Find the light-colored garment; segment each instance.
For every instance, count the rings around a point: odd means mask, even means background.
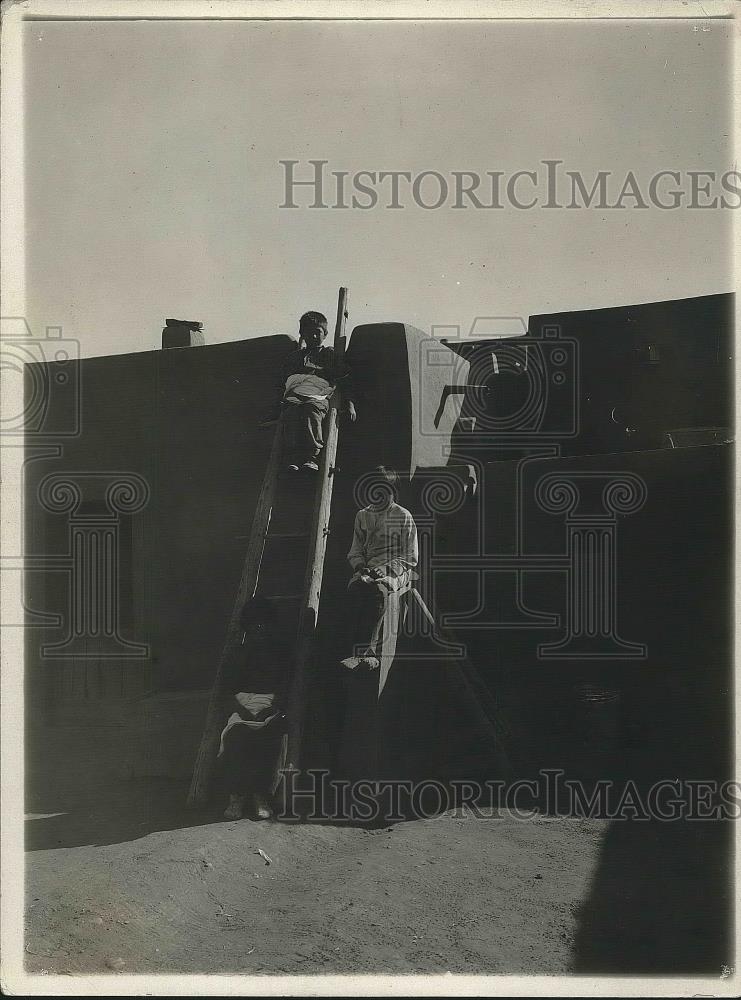
[[[285,385],[283,397],[286,402],[303,402],[309,400],[329,399],[338,383],[342,384],[345,398],[350,399],[352,394],[350,388],[350,372],[346,365],[338,360],[332,347],[321,345],[317,345],[311,348],[300,347],[289,354],[284,363],[283,374]]]
[[[411,512],[396,503],[392,503],[380,511],[370,506],[362,509],[356,514],[352,544],[347,558],[355,574],[353,580],[357,579],[361,568],[379,569],[383,571],[381,582],[390,590],[397,590],[405,586],[414,576],[413,572],[418,562],[418,547],[416,527]]]
[[[275,699],[274,693],[254,693],[238,692],[235,696],[236,701],[248,712],[255,717],[263,710],[272,706]]]
[[[299,403],[309,400],[321,400],[329,398],[334,391],[334,386],[330,385],[326,380],[312,371],[291,375],[286,379],[284,397],[285,402],[295,402]]]
[[[224,740],[230,730],[237,726],[244,726],[255,730],[264,728],[280,714],[277,709],[265,718],[260,720],[255,719],[246,719],[237,711],[231,714],[221,734],[219,749],[217,756],[221,756],[224,752]],[[240,692],[234,696],[243,710],[255,717],[263,711],[272,707],[275,699],[275,694],[265,694]]]

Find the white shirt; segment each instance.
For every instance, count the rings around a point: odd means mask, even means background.
[[[355,521],[352,545],[348,554],[348,561],[355,572],[367,565],[371,569],[383,569],[385,576],[398,577],[417,566],[418,558],[418,548],[416,527],[411,512],[393,501],[388,507],[379,510],[369,506],[358,511]]]

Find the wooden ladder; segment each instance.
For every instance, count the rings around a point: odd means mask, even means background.
[[[283,447],[283,423],[277,421],[271,450],[254,514],[240,581],[213,683],[203,733],[196,758],[187,804],[198,807],[207,801],[214,772],[221,730],[224,724],[222,683],[226,664],[240,640],[240,617],[245,603],[257,593],[281,604],[288,627],[296,630],[287,700],[288,741],[286,766],[299,768],[307,697],[307,670],[312,652],[317,624],[327,542],[337,447],[340,392],[338,387],[332,395],[324,427],[325,443],[319,459],[319,473],[312,477],[297,474],[280,476]],[[341,364],[345,350],[348,290],[340,287],[334,338],[336,360]]]

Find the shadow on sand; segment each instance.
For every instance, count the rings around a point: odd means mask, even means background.
[[[732,823],[725,821],[663,821],[613,821],[602,844],[600,858],[588,898],[580,909],[572,969],[573,973],[690,975],[699,974],[721,976],[725,967],[734,968],[732,903],[733,891]]]
[[[26,850],[31,851],[120,843],[138,839],[156,831],[172,830],[214,823],[221,819],[219,812],[215,807],[191,810],[185,805],[189,782],[149,778],[110,782],[97,782],[80,789],[69,790],[51,789],[44,794],[34,793],[30,798],[26,816]]]

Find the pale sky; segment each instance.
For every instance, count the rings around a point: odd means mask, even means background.
[[[350,325],[383,320],[405,321],[426,330],[443,323],[469,328],[476,315],[512,316],[700,295],[731,290],[730,210],[639,210],[422,210],[408,197],[404,210],[280,210],[283,199],[283,159],[329,159],[329,170],[502,171],[537,169],[546,157],[593,178],[598,170],[634,171],[646,180],[657,170],[728,170],[733,167],[729,123],[731,21],[678,22],[217,22],[31,22],[26,25],[25,51],[27,312],[34,334],[60,324],[85,356],[157,349],[165,317],[201,320],[208,344],[296,330],[298,314],[316,308],[334,318],[338,286],[350,288]]]

